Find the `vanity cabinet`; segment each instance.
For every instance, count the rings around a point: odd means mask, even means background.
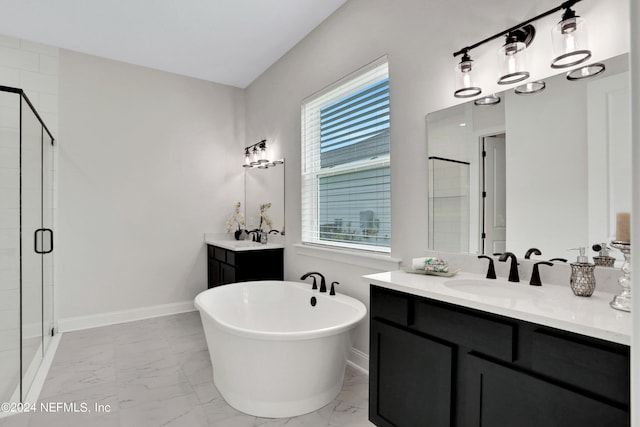
[[[231,283],[258,280],[283,280],[283,248],[235,251],[212,245],[207,245],[208,263],[208,288]]]
[[[630,422],[630,352],[627,346],[447,303],[371,285],[370,353],[370,396],[369,419],[378,426],[519,426],[628,426]]]

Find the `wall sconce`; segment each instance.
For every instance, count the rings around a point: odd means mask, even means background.
[[[481,94],[481,88],[474,85],[473,76],[473,61],[470,57],[467,52],[464,52],[460,62],[456,66],[456,78],[457,82],[456,86],[458,89],[454,92],[454,96],[460,98],[466,98],[475,96]]]
[[[587,49],[587,34],[583,19],[576,15],[571,8],[581,0],[567,0],[559,6],[467,47],[453,53],[454,58],[462,54],[461,62],[456,66],[456,89],[453,95],[458,98],[472,97],[481,94],[481,88],[474,82],[471,75],[474,65],[469,54],[471,50],[497,38],[506,36],[505,44],[499,49],[500,75],[497,83],[503,85],[513,84],[526,80],[530,76],[526,68],[526,49],[533,40],[536,32],[532,23],[544,17],[548,16],[564,9],[562,19],[552,30],[553,47],[555,56],[551,64],[551,68],[562,68],[574,66],[588,60],[591,56],[591,51]],[[593,76],[603,72],[604,68],[598,72],[595,67],[600,64],[593,64],[592,68],[584,67],[579,70],[574,70],[567,75],[568,80],[576,80]],[[532,82],[531,84],[518,86],[517,94],[529,94],[541,91],[545,87],[544,82]],[[491,100],[477,102],[477,105],[490,105]]]
[[[565,68],[577,65],[587,60],[591,57],[591,52],[588,48],[588,36],[584,19],[576,15],[569,5],[563,14],[562,19],[557,25],[552,28],[552,35],[553,49],[556,56],[552,61],[551,68]]]
[[[535,28],[529,24],[507,34],[505,43],[498,51],[501,64],[501,74],[497,82],[498,84],[505,85],[519,82],[528,79],[530,74],[526,69],[527,65],[526,56],[526,49],[535,36]]]
[[[266,138],[260,141],[244,148],[244,163],[242,166],[246,168],[251,168],[255,167],[263,169],[276,166],[276,165],[284,163],[284,159],[282,159],[271,161],[267,158],[267,149]]]

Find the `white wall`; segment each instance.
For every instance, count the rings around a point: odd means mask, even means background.
[[[58,259],[58,316],[60,320],[192,300],[198,292],[206,289],[206,257],[203,235],[206,231],[222,230],[235,202],[243,198],[242,151],[244,144],[244,95],[239,89],[68,51],[60,50],[60,113]]]
[[[422,0],[406,0],[401,3],[384,0],[350,0],[247,88],[247,140],[257,140],[264,137],[277,139],[287,160],[286,211],[287,246],[285,261],[285,278],[297,279],[302,272],[318,269],[331,279],[341,281],[341,291],[368,301],[368,287],[359,275],[374,272],[376,268],[351,266],[346,262],[321,260],[312,256],[302,255],[292,245],[300,240],[300,104],[303,99],[353,71],[388,53],[391,85],[392,255],[406,261],[427,251],[427,185],[425,129],[425,114],[460,102],[452,96],[454,81],[452,52],[556,6],[556,1],[547,0],[531,3],[495,1],[491,4],[461,0],[442,2],[426,2]],[[579,3],[580,14],[590,20],[591,42],[595,61],[629,51],[628,0],[601,0]],[[529,54],[532,77],[542,78],[556,73],[550,67],[550,42],[547,35],[559,16],[552,16],[538,22],[538,39],[532,44]],[[496,81],[496,51],[501,43],[497,42],[478,49],[473,56],[482,67],[480,78],[486,94],[499,91]],[[363,324],[355,335],[354,346],[368,355],[368,326]]]

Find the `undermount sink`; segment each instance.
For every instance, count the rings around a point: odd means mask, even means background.
[[[537,287],[530,286],[527,282],[510,282],[501,280],[481,279],[454,279],[445,282],[444,285],[454,290],[470,294],[487,297],[494,298],[515,299],[520,298],[534,298],[542,295],[541,290]]]

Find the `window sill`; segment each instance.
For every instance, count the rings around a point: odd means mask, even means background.
[[[401,259],[391,257],[390,255],[345,249],[337,249],[306,244],[296,243],[293,246],[297,255],[309,256],[336,262],[373,269],[377,271],[394,271],[400,268]]]

